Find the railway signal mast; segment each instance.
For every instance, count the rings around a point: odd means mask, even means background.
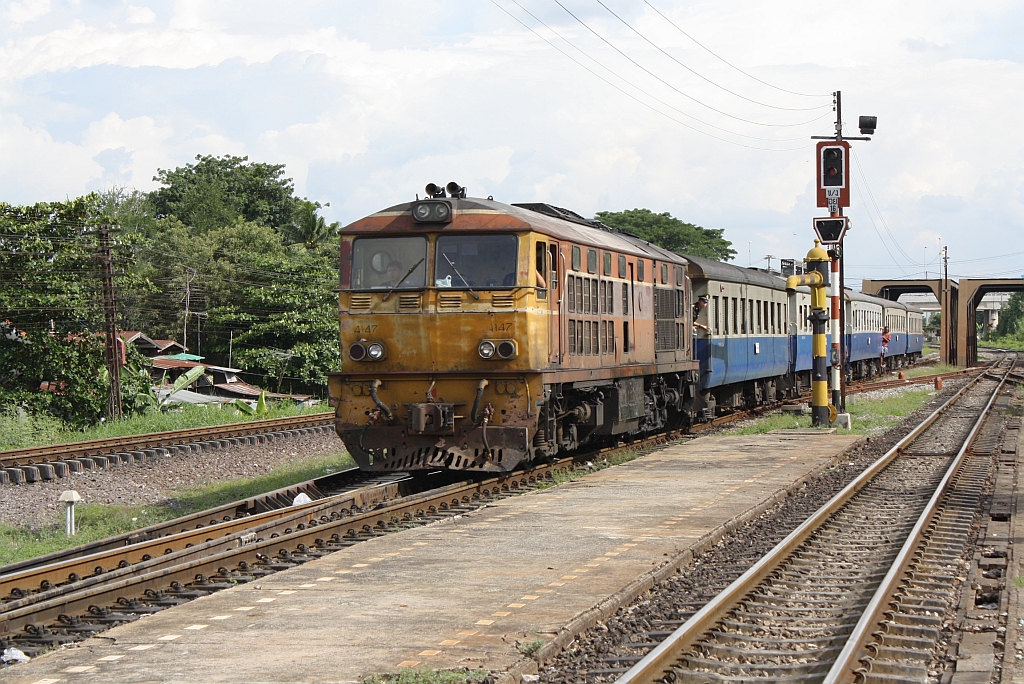
[[[816,147],[816,170],[817,206],[828,209],[829,216],[813,219],[814,230],[822,244],[830,246],[829,253],[831,257],[831,346],[830,363],[832,367],[831,382],[832,403],[838,412],[845,414],[846,410],[845,374],[843,370],[843,360],[846,356],[845,341],[841,331],[845,329],[845,316],[843,242],[850,225],[849,217],[843,216],[843,209],[850,206],[850,140],[870,141],[877,124],[877,116],[860,116],[858,124],[863,137],[843,137],[841,91],[834,92],[834,108],[836,112],[835,136],[811,136],[816,140],[821,140]]]

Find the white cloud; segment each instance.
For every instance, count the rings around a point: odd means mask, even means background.
[[[24,0],[21,2],[10,2],[3,14],[3,18],[17,24],[20,24],[32,21],[48,14],[51,10],[51,4],[50,0]]]
[[[130,24],[150,24],[156,21],[156,14],[149,8],[130,5],[126,9],[126,21]]]
[[[779,128],[741,123],[693,103],[626,61],[550,3],[522,0],[587,55],[554,38],[562,49],[640,99],[652,103],[637,87],[687,113],[733,132],[786,142],[773,143],[714,132],[749,147],[801,148],[771,153],[719,142],[654,113],[588,73],[491,6],[474,7],[438,0],[425,11],[417,0],[340,7],[178,0],[156,13],[141,4],[73,3],[55,14],[46,2],[25,0],[7,4],[0,32],[0,176],[4,200],[31,201],[71,195],[118,180],[149,189],[155,169],[188,163],[197,153],[251,155],[260,161],[285,163],[300,193],[331,201],[339,219],[348,220],[421,192],[424,183],[455,181],[505,201],[548,201],[583,213],[647,206],[711,228],[725,228],[745,264],[748,239],[755,263],[766,253],[800,257],[810,246],[810,218],[822,211],[813,206],[810,135],[830,131],[828,99],[803,98],[761,85],[705,52],[641,3],[614,3],[637,28],[680,60],[727,88],[768,104],[797,108],[823,102],[827,108],[810,112],[774,110],[735,98],[673,64],[592,3],[586,21],[659,77],[717,109],[768,124],[825,118],[812,125]],[[852,264],[890,261],[867,213],[888,241],[873,204],[911,257],[941,233],[961,259],[1024,229],[1024,136],[1013,117],[1024,107],[1024,65],[997,47],[996,32],[1013,23],[1014,4],[1005,0],[978,8],[952,2],[835,7],[826,16],[807,3],[779,6],[746,0],[694,4],[663,0],[657,6],[706,46],[755,76],[794,91],[826,94],[841,87],[848,132],[860,113],[880,116],[874,141],[854,144],[872,193],[854,171],[854,228],[848,250]],[[835,25],[845,27],[837,44]]]

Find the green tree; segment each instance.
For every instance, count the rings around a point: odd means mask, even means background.
[[[1018,336],[1024,332],[1024,325],[1021,324],[1024,319],[1024,292],[1015,292],[1010,297],[1006,303],[1000,310],[999,321],[997,328],[997,332],[998,336]]]
[[[6,334],[0,334],[0,411],[9,412],[13,409],[21,409],[36,414],[50,414],[75,427],[83,427],[96,423],[105,415],[107,407],[108,376],[104,361],[104,342],[101,334],[58,335],[42,330],[14,334],[9,328]],[[124,407],[128,413],[144,409],[144,404],[134,402],[134,398],[145,393],[149,385],[149,377],[140,371],[148,361],[132,347],[128,348],[128,365],[121,370],[121,384]],[[48,382],[46,390],[40,391],[40,385]]]
[[[91,194],[70,201],[18,206],[0,203],[0,321],[7,320],[20,330],[51,329],[60,332],[95,330],[102,320],[102,312],[99,306],[99,270],[97,266],[95,228],[98,222],[98,195]]]
[[[339,231],[339,222],[327,224],[324,218],[316,214],[322,207],[319,202],[313,202],[306,200],[302,200],[297,203],[292,222],[283,231],[286,238],[291,244],[300,243],[311,249],[319,246],[330,240],[337,238]]]
[[[232,224],[239,219],[280,229],[291,223],[296,203],[292,179],[285,177],[284,165],[249,162],[248,157],[197,155],[195,164],[188,164],[173,170],[159,169],[154,179],[163,186],[150,194],[157,216],[175,216],[184,223],[202,232]]]
[[[723,261],[729,260],[737,254],[731,247],[732,243],[723,237],[724,229],[707,229],[683,221],[674,217],[668,212],[656,214],[648,209],[638,208],[619,212],[598,212],[595,217],[607,225],[633,234],[663,248],[674,252]]]

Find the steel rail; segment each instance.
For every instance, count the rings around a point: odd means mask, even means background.
[[[391,526],[438,514],[442,511],[476,505],[503,492],[527,487],[549,476],[554,470],[569,465],[573,459],[565,459],[527,471],[516,472],[476,482],[453,484],[421,494],[402,498],[383,508],[323,523],[313,519],[307,527],[267,539],[260,539],[214,553],[207,553],[217,540],[177,551],[176,562],[169,567],[154,567],[161,559],[155,559],[83,580],[74,591],[65,593],[58,588],[6,605],[0,613],[0,635],[22,630],[30,624],[49,623],[63,615],[86,615],[91,606],[113,606],[122,597],[141,598],[146,589],[161,590],[176,582],[182,585],[193,584],[198,576],[206,577],[233,573],[231,567],[260,570],[261,564],[269,561],[276,550],[285,557],[296,549],[311,548],[323,553],[333,550],[328,544],[333,540],[339,543],[361,540],[381,533]],[[224,582],[243,582],[249,580],[241,574],[225,578]]]
[[[856,676],[854,668],[861,658],[873,626],[880,622],[891,598],[905,575],[913,553],[922,542],[925,530],[935,517],[941,500],[949,484],[964,463],[973,441],[989,414],[1016,362],[1016,357],[1009,369],[1005,372],[957,454],[915,525],[889,570],[866,607],[860,619],[853,629],[822,684],[839,684],[843,682],[852,682]]]
[[[190,529],[124,546],[78,555],[59,561],[0,576],[0,614],[16,601],[18,606],[33,601],[41,587],[49,596],[74,591],[85,578],[126,570],[143,562],[150,568],[174,564],[182,551],[203,545],[211,554],[222,548],[243,545],[245,537],[252,535],[277,536],[320,522],[325,522],[349,512],[398,498],[401,486],[397,483],[382,483],[284,509],[278,509],[247,517],[219,523],[215,526]],[[16,596],[15,601],[2,602],[8,596]]]
[[[337,490],[352,484],[359,484],[362,475],[367,475],[355,467],[325,476],[287,486],[282,488],[162,522],[77,546],[60,550],[0,567],[0,581],[5,580],[8,575],[28,569],[113,549],[121,549],[130,545],[203,527],[212,527],[239,518],[249,518],[257,514],[290,506],[295,497],[300,493],[305,493],[316,501],[327,497],[324,491]],[[338,493],[352,493],[352,489]],[[396,474],[396,482],[401,474]]]
[[[316,427],[333,424],[334,412],[326,412],[288,417],[250,421],[223,425],[186,429],[43,446],[29,447],[0,451],[0,467],[41,463],[68,458],[97,455],[183,444],[206,440],[248,436],[283,430]]]
[[[773,572],[777,566],[797,549],[822,525],[933,424],[985,376],[981,374],[974,378],[921,422],[913,430],[827,502],[738,578],[620,677],[615,684],[646,684],[660,679],[681,653],[686,651],[692,644],[726,615],[734,605]]]

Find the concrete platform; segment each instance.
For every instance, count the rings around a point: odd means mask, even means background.
[[[671,446],[642,458],[551,489],[510,498],[467,515],[372,540],[256,582],[227,590],[116,628],[71,649],[48,654],[0,673],[0,681],[22,684],[68,682],[246,682],[352,682],[372,673],[411,666],[484,668],[517,674],[533,665],[518,652],[516,644],[536,640],[568,642],[572,634],[632,598],[687,559],[695,547],[709,544],[730,523],[753,516],[771,499],[804,477],[811,476],[858,441],[857,437],[815,434],[706,437]]]

